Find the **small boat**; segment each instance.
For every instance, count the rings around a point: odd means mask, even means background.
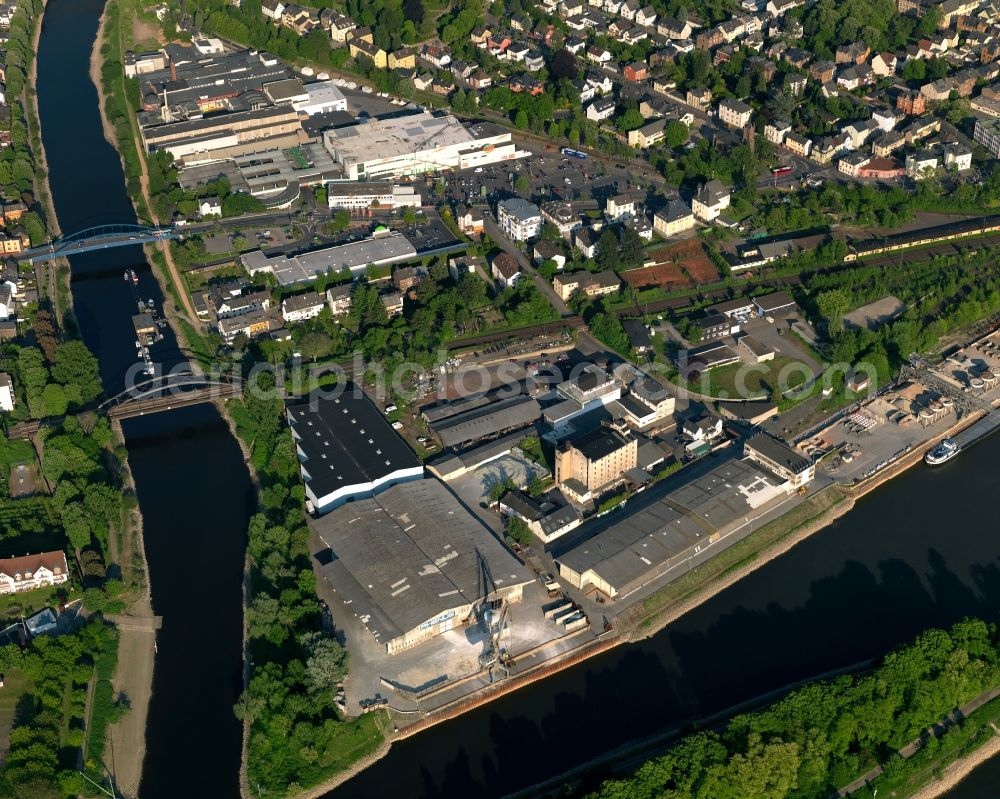
[[[131,282],[133,286],[138,285],[139,280],[136,272],[130,269],[125,272],[125,278],[127,282]]]
[[[944,439],[941,443],[930,451],[925,456],[925,462],[930,465],[941,465],[957,455],[961,450],[958,444],[952,439]]]

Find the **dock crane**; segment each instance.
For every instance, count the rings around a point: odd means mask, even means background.
[[[470,615],[486,634],[483,651],[479,655],[480,669],[489,673],[492,682],[494,675],[494,669],[502,673],[502,677],[509,677],[509,668],[514,665],[514,660],[501,642],[502,637],[509,624],[509,604],[503,600],[491,600],[490,597],[495,594],[497,587],[487,561],[477,549],[476,554],[479,565],[479,597]]]

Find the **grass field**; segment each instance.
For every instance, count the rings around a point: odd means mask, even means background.
[[[708,394],[723,398],[765,398],[770,397],[772,389],[778,386],[780,373],[787,366],[800,363],[799,359],[777,356],[772,360],[750,366],[746,364],[734,364],[711,370],[705,374],[709,382]],[[787,389],[800,387],[807,379],[801,370],[789,369]],[[692,387],[702,391],[700,380],[698,385]]]
[[[32,688],[24,673],[16,672],[4,676],[4,686],[0,691],[0,762],[4,759],[9,747],[10,733],[18,704],[22,696]]]

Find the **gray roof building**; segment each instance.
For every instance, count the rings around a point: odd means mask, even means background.
[[[394,486],[374,497],[348,504],[309,524],[329,547],[318,570],[389,654],[415,645],[463,622],[477,602],[485,597],[518,601],[523,586],[532,580],[529,572],[438,480],[428,478]],[[483,585],[483,571],[490,575],[494,586]]]

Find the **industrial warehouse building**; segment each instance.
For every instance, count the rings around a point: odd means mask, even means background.
[[[510,132],[487,122],[467,127],[453,116],[422,111],[416,114],[380,119],[324,132],[324,144],[335,160],[343,166],[345,177],[352,180],[419,175],[440,170],[462,169],[513,160],[524,155],[512,141]]]
[[[315,513],[322,514],[346,502],[370,496],[397,483],[422,478],[424,469],[421,462],[375,406],[354,383],[348,383],[338,396],[324,397],[317,394],[286,402],[286,414],[297,448],[306,495]]]
[[[732,459],[717,466],[708,473],[675,488],[667,494],[616,522],[596,521],[599,532],[565,551],[554,553],[561,577],[575,587],[588,591],[594,589],[612,599],[619,598],[671,569],[681,565],[740,525],[753,510],[787,498],[787,487],[782,479],[760,469],[749,461]]]
[[[527,569],[436,479],[425,479],[393,486],[372,498],[349,503],[309,523],[330,550],[320,554],[320,573],[390,655],[463,625],[480,601],[520,602],[523,587],[533,579]]]
[[[526,427],[538,420],[542,410],[536,399],[523,394],[495,401],[485,397],[479,399],[428,410],[424,413],[432,430],[441,441],[443,447],[459,447]]]
[[[622,481],[625,472],[637,466],[638,440],[622,425],[621,429],[608,424],[572,438],[562,443],[555,453],[555,480],[563,489],[580,502],[587,502],[599,493],[612,487]]]
[[[318,276],[330,273],[342,273],[348,271],[356,275],[364,273],[369,265],[380,266],[410,260],[417,257],[416,249],[406,237],[396,232],[377,231],[372,237],[316,250],[289,257],[281,253],[269,256],[259,249],[240,256],[239,261],[251,276],[261,272],[273,275],[280,286],[285,286],[313,280]]]
[[[146,152],[167,151],[178,161],[193,164],[238,157],[269,150],[295,147],[305,142],[297,110],[283,105],[236,112],[142,128],[141,133]]]

